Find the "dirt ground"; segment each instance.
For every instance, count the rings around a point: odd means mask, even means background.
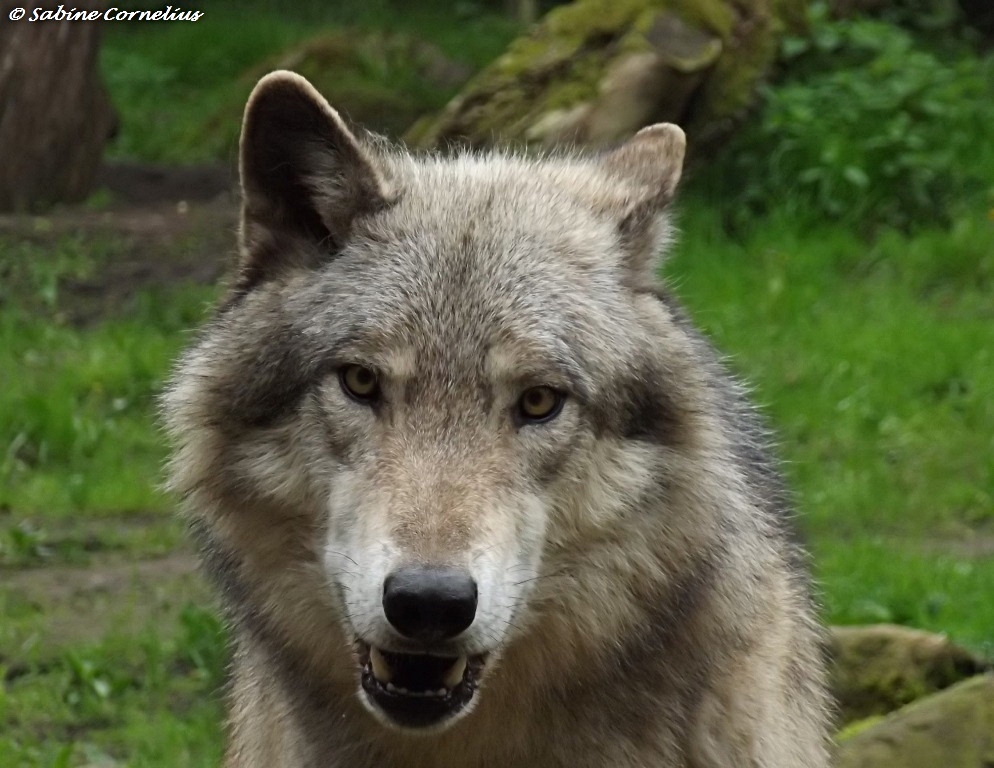
[[[235,252],[237,217],[237,196],[233,173],[223,165],[166,167],[141,164],[115,164],[102,167],[96,193],[89,204],[59,208],[40,216],[0,215],[0,236],[15,241],[54,243],[66,237],[78,238],[91,245],[100,266],[86,280],[67,280],[60,288],[60,305],[64,305],[69,321],[82,326],[109,314],[126,311],[128,299],[145,287],[165,287],[185,280],[208,284],[218,281]]]

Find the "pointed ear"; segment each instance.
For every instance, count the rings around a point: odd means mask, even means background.
[[[336,112],[305,78],[289,71],[276,71],[262,78],[249,97],[243,121],[240,144],[240,174],[243,202],[240,238],[241,258],[240,290],[245,291],[291,264],[303,265],[341,249],[357,217],[387,206],[390,196],[385,182],[373,161]]]
[[[673,199],[681,176],[686,148],[686,138],[683,130],[674,124],[663,123],[645,127],[626,143],[601,158],[602,168],[619,182],[622,192],[610,202],[611,213],[617,218],[619,231],[626,253],[626,264],[637,286],[655,282],[656,273],[669,232],[666,210]]]

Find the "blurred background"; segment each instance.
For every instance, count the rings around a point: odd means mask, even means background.
[[[0,766],[205,766],[218,764],[222,744],[224,632],[170,499],[160,491],[166,448],[154,405],[171,361],[207,313],[235,249],[237,140],[241,110],[256,79],[273,68],[291,68],[307,76],[350,121],[417,148],[580,145],[597,149],[623,140],[644,124],[667,119],[687,128],[691,153],[677,212],[680,240],[663,271],[677,293],[746,379],[776,430],[828,623],[836,626],[897,625],[949,637],[877,628],[867,635],[836,629],[834,653],[857,665],[835,677],[844,705],[842,742],[856,742],[886,713],[984,668],[994,654],[994,5],[987,0],[430,0],[201,1],[169,12],[201,12],[198,20],[14,23],[6,0],[0,23],[0,566]],[[958,766],[989,765],[978,741]],[[985,729],[994,733],[994,700],[988,688]],[[165,11],[166,5],[128,5],[123,10]]]

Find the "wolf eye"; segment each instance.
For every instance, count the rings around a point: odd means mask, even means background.
[[[379,388],[376,374],[369,369],[359,365],[349,365],[342,368],[339,375],[342,388],[352,398],[364,403],[371,403],[378,399],[379,393]]]
[[[522,395],[518,403],[518,415],[525,423],[543,423],[551,420],[557,416],[561,410],[565,397],[559,392],[547,386],[538,386],[527,389]]]

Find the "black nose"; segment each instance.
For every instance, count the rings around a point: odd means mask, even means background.
[[[475,617],[478,593],[476,583],[467,571],[451,567],[408,566],[399,569],[385,578],[382,603],[387,620],[399,633],[408,638],[422,640],[448,639],[456,636],[471,625]]]

